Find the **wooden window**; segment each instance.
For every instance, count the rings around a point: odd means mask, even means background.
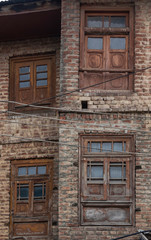
[[[134,213],[133,215],[134,207],[134,163],[133,156],[132,152],[134,151],[133,146],[133,138],[129,136],[111,136],[95,135],[93,136],[85,135],[81,137],[82,150],[81,151],[81,224],[86,225],[132,225],[133,221]]]
[[[29,104],[33,102],[37,102],[46,99],[46,101],[41,102],[44,104],[49,104],[50,102],[48,99],[54,96],[55,96],[55,77],[56,79],[55,72],[55,55],[51,54],[53,55],[34,56],[26,57],[22,57],[12,58],[10,62],[10,100],[22,103]],[[16,104],[10,104],[10,108],[21,108],[21,106]]]
[[[44,159],[42,160],[30,160],[18,161],[16,160],[12,162],[11,187],[11,224],[10,229],[11,229],[10,233],[11,237],[14,236],[24,236],[25,233],[30,236],[37,235],[37,236],[42,235],[49,235],[51,231],[50,227],[51,225],[51,206],[50,202],[52,202],[52,178],[53,174],[52,169],[52,161]],[[29,224],[31,224],[32,228],[29,227]],[[36,222],[33,221],[36,217]],[[18,224],[18,218],[20,219]],[[22,224],[22,227],[19,225]]]
[[[133,71],[133,8],[121,9],[103,9],[99,10],[99,7],[94,8],[90,7],[84,7],[84,5],[81,9],[81,41],[80,74],[80,87],[86,87],[93,84],[102,83],[96,87],[102,90],[133,90],[133,75],[126,76],[122,76],[128,74]],[[114,79],[116,80],[109,81],[107,80]]]

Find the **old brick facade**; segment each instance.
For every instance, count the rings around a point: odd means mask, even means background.
[[[0,3],[0,90],[0,112],[1,116],[0,121],[0,155],[1,159],[0,170],[0,240],[17,239],[36,240],[34,239],[44,240],[48,239],[59,240],[67,239],[74,240],[98,240],[113,239],[128,234],[136,232],[140,229],[145,230],[151,229],[151,165],[151,112],[151,76],[151,51],[150,47],[151,35],[151,2],[147,0],[76,0],[48,1],[38,0],[12,0]],[[22,91],[31,87],[30,98],[38,89],[43,88],[39,104],[28,106],[14,107],[20,84],[24,86]],[[112,17],[122,18],[124,29],[108,27],[107,31],[103,28],[91,30],[86,24],[88,17],[92,20],[92,25],[102,21],[105,27],[108,18],[112,25]],[[49,79],[45,77],[39,79],[35,77],[39,74],[37,66],[41,66],[40,74],[55,72],[55,86],[49,100],[45,98],[43,85],[49,85]],[[55,56],[56,71],[44,61],[41,63],[38,57],[47,55]],[[12,70],[10,63],[12,59],[23,59],[23,57],[31,58],[29,65],[24,59]],[[126,44],[121,47],[113,47],[110,52],[111,45],[108,41],[119,39]],[[107,81],[113,78],[114,86],[99,84],[102,80]],[[124,74],[126,85],[119,81],[115,82],[119,74]],[[10,80],[16,84],[11,98]],[[88,86],[94,84],[98,86],[79,90],[80,86]],[[34,101],[29,102],[24,96],[21,104],[34,103]],[[46,167],[46,173],[38,173],[40,167]],[[93,39],[98,39],[93,46],[88,44]],[[140,239],[140,236],[133,236],[126,239]],[[99,41],[103,41],[102,46],[94,46]],[[35,173],[29,174],[30,166]],[[99,18],[93,20],[94,16]],[[112,59],[111,64],[108,59]],[[126,79],[130,76],[131,80]],[[88,85],[84,85],[87,81]]]

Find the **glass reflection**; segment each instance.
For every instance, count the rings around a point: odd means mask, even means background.
[[[102,17],[100,16],[91,16],[93,17],[89,16],[87,19],[87,26],[90,27],[94,28],[98,28],[102,27]]]
[[[124,16],[111,16],[111,27],[114,28],[121,28],[126,27],[126,17]]]
[[[93,49],[97,50],[101,50],[103,47],[103,39],[101,38],[88,38],[88,49],[94,50]]]
[[[122,50],[126,49],[126,39],[124,38],[110,38],[110,49],[118,49],[116,50],[120,49]]]

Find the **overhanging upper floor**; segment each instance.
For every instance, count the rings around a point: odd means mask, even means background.
[[[61,8],[59,0],[41,0],[37,1],[33,0],[11,0],[9,1],[0,2],[0,41],[12,40],[16,40],[40,37],[55,36],[60,36],[61,20]]]

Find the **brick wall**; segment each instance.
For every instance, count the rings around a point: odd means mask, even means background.
[[[150,179],[151,175],[150,158],[150,144],[151,140],[150,129],[151,120],[149,114],[138,113],[130,114],[119,113],[99,115],[91,114],[84,114],[61,113],[60,115],[61,121],[60,130],[60,142],[66,142],[66,146],[61,146],[59,153],[60,154],[59,173],[59,239],[100,239],[110,239],[136,232],[139,229],[150,229],[150,223],[151,219],[150,210],[150,206],[151,202],[150,197]],[[79,202],[80,198],[80,184],[79,167],[80,159],[79,154],[80,150],[79,145],[79,134],[86,134],[107,134],[126,134],[134,136],[136,153],[135,160],[136,167],[135,174],[135,210],[135,221],[134,227],[120,227],[88,226],[80,226],[80,222],[79,218],[80,214],[80,206]],[[128,239],[139,239],[138,235],[137,237]]]
[[[151,171],[150,166],[150,117],[150,99],[151,97],[150,92],[151,84],[150,77],[151,69],[134,75],[134,90],[130,93],[108,93],[90,89],[67,96],[62,99],[62,105],[76,113],[69,113],[68,112],[60,113],[60,117],[62,120],[59,130],[60,134],[60,142],[65,142],[70,146],[62,145],[59,148],[59,239],[81,239],[85,240],[92,239],[112,239],[127,234],[135,232],[139,229],[150,229],[150,203],[150,195],[151,191],[150,186]],[[135,204],[136,209],[135,216],[135,223],[133,227],[121,227],[81,226],[79,219],[80,214],[79,203],[80,199],[79,182],[79,133],[100,134],[100,133],[131,134],[135,136],[135,146],[136,152],[135,163],[137,167],[135,174]],[[137,1],[133,1],[117,0],[113,1],[97,0],[83,0],[79,1],[75,0],[72,1],[62,0],[62,25],[61,48],[61,75],[60,79],[61,85],[61,91],[70,91],[78,89],[79,73],[79,39],[80,23],[79,19],[80,13],[80,4],[86,4],[111,7],[121,7],[133,6],[135,14],[134,35],[134,51],[135,55],[134,68],[141,69],[150,66],[150,40],[151,36],[150,29],[150,6],[151,4],[149,0]],[[88,108],[87,113],[75,111],[81,109],[81,101],[88,101]],[[102,115],[103,112],[115,112],[108,115]],[[139,239],[139,236],[128,238],[129,239]],[[89,109],[92,114],[88,113]],[[63,122],[64,119],[69,121]]]
[[[52,119],[57,117],[57,112],[48,110],[40,112],[34,111],[29,112],[23,112],[28,115],[21,114],[17,115],[12,113],[2,113],[1,111],[8,110],[8,103],[0,103],[1,121],[0,119],[1,134],[0,149],[1,162],[0,173],[0,196],[1,200],[0,209],[1,214],[0,219],[0,240],[8,239],[9,233],[10,211],[10,174],[11,160],[18,159],[18,161],[22,159],[34,159],[38,158],[41,159],[54,157],[54,162],[53,166],[54,170],[53,185],[53,208],[52,219],[53,239],[58,239],[57,235],[58,209],[57,203],[58,195],[58,159],[57,152],[58,144],[56,142],[58,138],[58,131],[57,122]],[[59,62],[60,58],[59,47],[59,38],[47,38],[43,39],[37,39],[21,41],[1,42],[0,45],[0,86],[1,90],[0,95],[1,100],[9,101],[9,61],[10,57],[30,55],[31,54],[41,54],[49,52],[56,51],[56,66],[57,70],[56,87],[56,95],[59,91]],[[41,142],[35,139],[42,139],[45,141]],[[16,136],[10,139],[9,135]],[[34,115],[38,115],[38,117],[34,117]],[[59,104],[58,100],[56,107]],[[32,114],[29,117],[28,114]],[[48,142],[50,140],[53,142]]]
[[[140,229],[149,229],[151,221],[150,212],[151,196],[150,181],[151,177],[150,158],[150,137],[151,121],[150,119],[151,101],[150,92],[151,85],[150,76],[150,69],[144,72],[135,74],[134,81],[134,92],[127,94],[120,93],[116,94],[96,91],[90,89],[69,95],[58,100],[56,106],[66,107],[74,111],[81,110],[81,101],[84,100],[88,101],[88,110],[93,111],[92,114],[82,112],[76,113],[72,113],[64,112],[60,113],[61,122],[59,130],[60,143],[59,148],[59,159],[57,154],[58,148],[58,143],[53,143],[47,142],[47,140],[58,141],[58,130],[56,125],[54,128],[55,121],[50,119],[58,116],[56,112],[44,112],[38,113],[42,118],[36,118],[23,115],[15,116],[12,114],[1,114],[1,134],[8,134],[13,135],[17,138],[12,138],[5,136],[1,136],[0,150],[1,154],[0,183],[1,194],[0,217],[0,240],[8,239],[9,230],[10,202],[10,162],[14,159],[29,159],[49,157],[54,156],[54,182],[53,217],[52,221],[53,227],[53,239],[89,240],[90,239],[109,239],[134,232]],[[135,136],[136,162],[137,166],[135,180],[136,209],[135,216],[136,224],[132,227],[123,227],[81,226],[79,219],[80,214],[79,195],[79,134],[83,133],[98,133],[131,134]],[[7,101],[9,98],[9,58],[12,57],[56,51],[57,58],[57,89],[56,93],[75,90],[77,89],[79,85],[80,27],[80,4],[98,4],[98,6],[109,6],[113,7],[124,6],[134,6],[135,12],[135,36],[134,40],[135,44],[135,59],[134,68],[141,69],[150,66],[150,40],[151,36],[150,31],[150,15],[151,4],[149,0],[138,1],[112,0],[62,0],[62,18],[61,45],[58,38],[33,39],[24,41],[0,42],[0,86],[3,91],[0,92],[0,98]],[[39,138],[46,139],[46,142],[42,142],[27,140],[21,140],[20,137],[27,138]],[[0,111],[8,110],[8,104],[4,103],[0,105]],[[58,222],[58,203],[59,205],[59,238],[57,224]],[[102,113],[102,112],[115,112],[108,115]],[[59,199],[58,196],[58,174],[59,176]],[[128,238],[131,239],[139,239],[139,237]],[[94,114],[95,110],[99,113]],[[59,50],[61,46],[61,54]],[[69,122],[73,120],[76,122]]]
[[[136,73],[134,77],[134,90],[132,93],[128,94],[120,92],[116,93],[110,92],[111,93],[103,92],[103,93],[98,89],[94,90],[88,89],[84,91],[75,93],[69,96],[64,99],[65,102],[70,103],[70,108],[73,107],[77,109],[81,109],[81,101],[83,100],[88,101],[88,108],[93,110],[116,111],[138,111],[146,111],[150,110],[150,71],[149,69],[140,73]],[[61,77],[62,91],[65,90],[71,91],[78,88],[78,82],[79,74],[78,76],[79,64],[79,38],[80,22],[78,18],[80,14],[80,8],[79,1],[72,1],[72,3],[68,3],[68,1],[63,1],[62,6],[62,40]],[[141,69],[150,66],[150,10],[150,1],[107,1],[99,0],[95,1],[91,1],[82,0],[81,4],[91,3],[91,7],[97,3],[98,6],[117,7],[121,7],[134,6],[135,14],[134,13],[135,18],[134,45],[135,46],[134,51],[135,55],[134,68],[137,69]]]

